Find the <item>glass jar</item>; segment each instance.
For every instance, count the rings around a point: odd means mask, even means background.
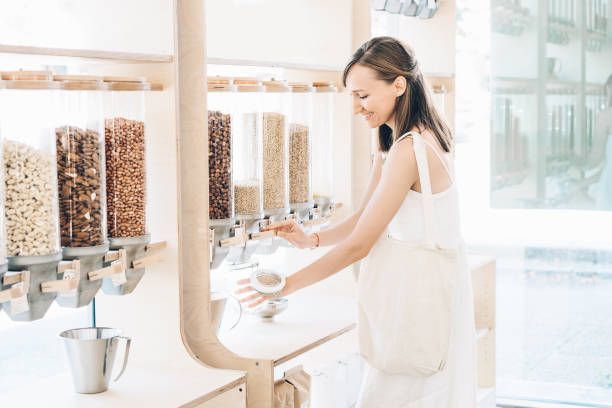
[[[312,130],[312,157],[314,162],[312,164],[312,186],[313,196],[316,204],[325,213],[333,200],[334,194],[333,138],[334,124],[334,105],[337,89],[332,83],[326,82],[315,82],[314,85],[316,92],[314,96]]]
[[[57,185],[55,129],[59,123],[60,96],[58,91],[62,84],[53,81],[50,72],[42,76],[39,71],[31,75],[26,71],[18,71],[14,73],[2,73],[2,78],[9,78],[3,91],[2,121],[1,125],[5,194],[4,206],[6,226],[6,254],[11,257],[45,255],[59,253],[60,247],[58,216],[58,192]],[[45,78],[36,80],[28,78]]]
[[[233,106],[232,99],[235,88],[230,78],[212,77],[208,79],[208,96],[207,100],[208,110],[208,133],[209,191],[209,219],[214,220],[232,219],[234,215],[234,208],[232,180],[232,144]]]
[[[6,234],[5,225],[4,202],[5,192],[4,171],[0,171],[0,291],[3,291],[3,278],[8,269],[8,265],[6,257]],[[0,79],[0,146],[2,146],[2,125],[1,127],[3,108],[3,103],[5,96],[4,90],[6,87],[6,83]],[[2,154],[0,155],[0,168],[4,170]],[[0,302],[0,312],[2,309],[2,305]]]
[[[312,203],[313,198],[312,194],[311,173],[311,146],[313,95],[315,88],[309,83],[291,83],[292,99],[292,105],[291,122],[289,126],[289,178],[290,204],[297,204]]]
[[[285,215],[289,211],[288,165],[289,149],[288,128],[291,111],[291,88],[283,81],[263,81],[265,87],[264,102],[264,109],[262,123],[263,153],[262,157],[263,163],[263,199],[264,215],[269,216]]]
[[[232,137],[232,161],[234,196],[234,212],[237,218],[243,216],[262,217],[263,206],[262,177],[262,100],[264,88],[255,78],[233,79],[236,88]]]
[[[104,145],[104,91],[109,90],[109,84],[104,82],[102,77],[74,76],[54,75],[54,80],[63,82],[64,96],[63,124],[55,129],[56,141],[59,208],[61,245],[65,247],[86,247],[103,245],[106,241],[106,194],[105,183],[106,179]]]
[[[150,90],[150,84],[145,82],[144,78],[104,77],[105,81],[110,83],[111,101],[105,116],[105,158],[108,238],[140,237],[148,234],[146,196],[145,111],[144,92]]]
[[[2,287],[2,277],[7,268],[6,251],[6,240],[5,217],[4,209],[5,195],[5,171],[0,171],[0,291]],[[3,119],[4,108],[3,103],[6,97],[6,82],[1,80],[0,81],[0,146],[3,146],[3,136],[1,123]],[[4,169],[2,155],[0,155],[0,169]],[[1,311],[1,304],[0,309]]]

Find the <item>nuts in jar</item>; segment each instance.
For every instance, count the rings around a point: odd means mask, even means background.
[[[6,188],[5,207],[6,232],[7,236],[7,255],[12,256],[46,255],[58,251],[57,206],[56,168],[57,164],[52,154],[40,151],[28,145],[16,141],[6,140],[3,144],[4,178]]]
[[[105,120],[106,185],[107,193],[107,229],[109,237],[129,237],[146,235],[146,207],[145,126],[144,122],[120,117]]]
[[[103,155],[99,133],[93,130],[86,130],[71,126],[64,126],[56,129],[56,141],[60,227],[61,245],[67,247],[81,247],[103,245],[105,238],[105,227],[103,216],[103,193],[102,182],[104,177],[102,164]]]

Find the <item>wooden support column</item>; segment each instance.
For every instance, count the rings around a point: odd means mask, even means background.
[[[222,345],[211,326],[210,309],[210,280],[208,238],[208,154],[206,91],[206,54],[204,0],[176,0],[175,37],[176,88],[178,161],[179,170],[178,177],[179,278],[181,334],[185,346],[192,357],[205,365],[218,368],[247,371],[247,408],[268,408],[273,406],[273,361],[242,358],[236,355]]]

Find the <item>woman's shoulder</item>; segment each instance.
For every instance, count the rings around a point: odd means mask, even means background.
[[[399,139],[393,144],[391,148],[386,154],[385,163],[389,165],[394,162],[399,162],[405,165],[410,165],[414,164],[415,169],[416,167],[416,159],[414,150],[414,146],[412,137],[406,137]]]

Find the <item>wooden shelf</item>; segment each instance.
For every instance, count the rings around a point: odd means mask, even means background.
[[[79,394],[74,391],[71,375],[67,373],[36,383],[30,383],[4,394],[0,394],[0,406],[30,407],[47,406],[70,408],[78,408],[82,407],[95,408],[99,407],[130,408],[137,406],[146,406],[147,408],[184,406],[195,407],[245,383],[247,378],[243,372],[230,370],[223,370],[204,367],[193,361],[184,367],[149,367],[129,365],[119,381],[110,383],[108,391],[97,394]],[[246,392],[246,385],[242,391]]]
[[[282,62],[272,61],[243,60],[239,59],[210,58],[207,58],[207,64],[214,65],[224,65],[249,66],[279,68],[298,70],[325,71],[341,72],[344,67],[336,66],[331,66],[308,64],[302,64]]]
[[[272,322],[264,322],[258,317],[251,315],[246,315],[235,329],[220,335],[220,340],[223,345],[239,356],[257,359],[272,360],[276,366],[296,357],[345,333],[356,328],[356,306],[354,298],[346,297],[317,295],[299,292],[289,297],[289,305],[286,311],[276,316]]]
[[[0,44],[0,53],[11,54],[40,55],[49,56],[77,58],[112,61],[127,63],[169,63],[173,62],[173,56],[165,54],[131,53],[127,52],[109,51],[79,49],[53,48],[26,46],[21,46]]]

